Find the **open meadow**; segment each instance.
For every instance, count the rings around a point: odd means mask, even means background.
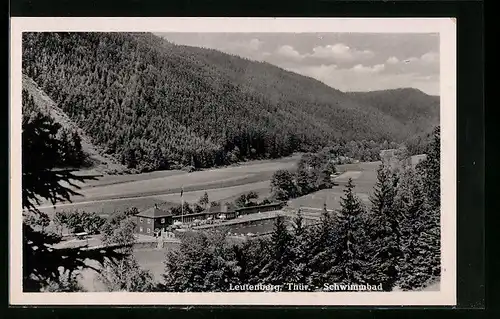
[[[354,191],[366,206],[370,204],[369,198],[372,193],[377,180],[377,170],[381,164],[380,160],[374,162],[364,162],[340,165],[336,166],[337,171],[341,174],[334,179],[336,185],[329,189],[325,189],[297,198],[293,199],[288,202],[289,207],[297,209],[301,207],[305,209],[321,211],[325,202],[328,210],[340,209],[340,199],[343,194],[344,186],[351,177],[355,186]],[[414,165],[425,159],[425,155],[416,155],[411,157],[411,164]]]
[[[187,202],[196,202],[206,191],[210,201],[231,201],[241,194],[253,191],[257,192],[261,198],[268,196],[270,179],[275,171],[279,169],[292,169],[295,165],[300,156],[296,155],[282,159],[250,162],[235,166],[192,172],[170,171],[128,175],[111,175],[102,177],[97,180],[82,185],[78,192],[82,195],[71,198],[72,202],[62,203],[54,206],[49,203],[44,203],[38,208],[47,214],[52,215],[59,211],[76,209],[105,215],[132,207],[136,207],[140,210],[148,208],[155,204],[174,203],[181,203],[180,190],[184,189],[183,199]]]
[[[61,203],[55,206],[45,203],[40,206],[40,210],[52,216],[58,211],[78,210],[96,213],[105,216],[117,211],[122,211],[134,207],[141,211],[156,204],[166,208],[181,203],[180,191],[184,189],[183,198],[186,202],[195,203],[206,191],[210,201],[229,202],[234,201],[239,195],[253,191],[257,193],[261,199],[270,195],[270,180],[274,172],[280,169],[293,169],[301,155],[296,155],[291,157],[273,160],[247,162],[240,165],[193,172],[173,171],[163,171],[139,174],[125,175],[108,175],[81,185],[80,192],[82,196],[76,196],[72,198],[72,202]],[[331,210],[340,208],[340,199],[343,194],[344,186],[349,178],[353,179],[356,194],[365,204],[369,204],[369,198],[377,179],[377,170],[381,163],[380,161],[338,165],[336,169],[341,174],[335,178],[336,185],[330,189],[321,190],[289,201],[288,206],[294,209],[301,208],[320,211],[324,204]],[[413,164],[421,160],[423,156],[413,156]]]
[[[354,190],[356,194],[365,204],[369,204],[369,197],[372,192],[377,179],[377,175],[376,170],[382,162],[367,162],[363,163],[349,164],[335,166],[341,174],[335,178],[335,185],[330,189],[325,189],[303,196],[293,199],[288,202],[288,206],[296,209],[301,208],[321,211],[325,202],[328,210],[340,209],[340,199],[343,194],[344,187],[350,177],[352,179],[355,186]]]

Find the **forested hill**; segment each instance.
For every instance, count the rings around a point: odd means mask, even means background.
[[[197,167],[207,167],[254,158],[270,158],[288,155],[296,151],[309,151],[341,139],[347,140],[399,141],[426,129],[392,113],[391,109],[372,105],[367,101],[331,88],[316,80],[283,70],[267,63],[255,62],[213,50],[175,45],[151,34],[95,33],[23,33],[23,72],[34,80],[57,105],[92,138],[92,142],[118,158],[128,167],[146,170],[171,168],[175,165],[191,165]],[[422,104],[432,104],[433,99],[421,99]]]
[[[354,92],[348,93],[351,97],[365,104],[372,106],[404,123],[412,123],[413,129],[418,133],[424,132],[430,133],[432,128],[439,125],[440,101],[439,96],[430,96],[419,90],[411,88],[398,89],[366,92]]]

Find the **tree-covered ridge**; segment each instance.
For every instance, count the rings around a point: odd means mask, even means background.
[[[412,123],[417,132],[424,132],[430,134],[433,127],[439,125],[440,99],[438,96],[430,96],[419,90],[411,88],[366,92],[353,92],[348,94],[357,100],[369,105],[403,122]]]
[[[315,80],[282,70],[269,64],[251,61],[212,50],[174,45],[150,34],[96,33],[24,33],[23,38],[23,72],[33,79],[92,139],[94,143],[114,155],[130,168],[141,170],[166,169],[178,164],[199,167],[209,167],[247,159],[281,157],[296,151],[312,151],[339,138],[346,139],[400,140],[413,133],[411,127],[374,108],[351,99],[348,95],[333,89]]]

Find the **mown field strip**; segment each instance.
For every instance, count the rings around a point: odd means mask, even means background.
[[[108,199],[129,198],[162,195],[180,193],[182,186],[185,192],[196,191],[201,190],[237,186],[259,182],[268,181],[276,170],[281,169],[290,169],[296,164],[297,156],[273,161],[266,161],[243,165],[182,174],[176,173],[168,175],[168,173],[147,173],[134,176],[132,181],[124,181],[124,176],[114,176],[117,180],[113,182],[113,177],[106,176],[102,177],[105,181],[105,185],[98,185],[99,181],[89,181],[90,186],[80,185],[82,189],[76,190],[83,196],[76,196],[71,199],[73,203],[94,201]],[[45,202],[40,205],[42,207],[50,207],[50,203]],[[158,176],[158,174],[166,174],[169,176]]]
[[[152,195],[137,197],[111,199],[93,200],[70,203],[59,204],[55,206],[48,205],[38,208],[42,211],[46,213],[50,216],[59,211],[76,209],[106,215],[116,211],[123,211],[129,208],[135,207],[140,210],[148,208],[155,204],[161,204],[167,202],[181,203],[179,191],[172,194],[156,195]],[[196,202],[206,191],[209,197],[210,201],[219,201],[223,202],[232,200],[241,194],[251,191],[256,191],[262,198],[268,195],[269,191],[269,181],[260,182],[222,188],[205,189],[197,191],[188,192],[184,192],[184,201],[192,203]]]

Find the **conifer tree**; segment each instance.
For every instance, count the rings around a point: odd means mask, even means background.
[[[354,187],[351,177],[344,189],[344,195],[341,199],[341,209],[335,221],[336,227],[336,237],[335,239],[337,252],[334,266],[331,271],[335,279],[335,282],[342,282],[348,284],[360,284],[364,282],[363,273],[363,256],[362,245],[364,245],[363,239],[363,226],[362,221],[364,210],[360,200],[353,191]]]
[[[297,193],[296,186],[294,182],[293,175],[287,170],[282,169],[275,172],[272,177],[271,182],[271,189],[273,194],[277,200],[282,200],[282,201],[290,199],[296,197]]]
[[[305,158],[303,158],[298,162],[296,174],[295,172],[296,178],[297,190],[301,195],[305,195],[310,193],[315,190],[315,179],[313,175],[306,166],[307,166]]]
[[[56,163],[59,165],[63,167],[67,166],[69,164],[67,159],[71,158],[71,151],[70,138],[68,130],[64,128],[60,128],[59,132],[57,137],[60,142],[60,146],[58,151],[60,155],[61,158],[60,163]]]
[[[293,240],[293,249],[292,253],[294,259],[295,271],[297,275],[297,281],[300,283],[305,283],[309,275],[309,271],[308,266],[309,257],[307,243],[307,233],[306,228],[304,224],[304,219],[302,215],[301,209],[299,209],[296,216],[293,219],[293,230],[292,234]]]
[[[271,269],[267,266],[271,264],[271,259],[273,254],[272,249],[272,245],[269,239],[265,238],[260,238],[247,242],[247,245],[243,245],[241,251],[237,255],[237,265],[241,268],[239,277],[246,279],[241,283],[257,284],[266,281],[269,276]]]
[[[433,281],[440,275],[440,228],[438,216],[432,209],[429,204],[425,194],[423,180],[421,176],[417,174],[412,167],[407,167],[401,177],[401,182],[398,188],[396,198],[397,207],[403,212],[404,216],[401,229],[402,239],[402,260],[398,286],[404,290],[409,290],[421,288]]]
[[[295,237],[300,237],[304,236],[305,231],[304,220],[300,207],[297,211],[297,213],[293,220],[293,232]]]
[[[23,150],[22,165],[22,205],[24,210],[40,215],[40,213],[36,206],[40,204],[40,199],[48,200],[53,204],[64,200],[69,201],[72,196],[79,195],[75,188],[79,188],[77,182],[84,182],[96,179],[95,176],[83,176],[75,174],[70,170],[55,170],[56,164],[62,162],[59,151],[60,142],[57,138],[57,134],[60,128],[51,118],[39,112],[34,112],[35,106],[32,97],[24,90],[22,96],[23,102],[22,137]],[[102,263],[107,258],[120,258],[124,256],[113,249],[105,249],[98,251],[83,250],[79,248],[55,249],[51,247],[61,241],[61,236],[52,233],[37,231],[27,224],[23,222],[23,292],[35,292],[48,289],[77,289],[75,285],[67,285],[68,280],[73,281],[72,275],[77,271],[88,267],[85,261],[90,259]],[[67,273],[68,277],[61,277],[61,267]]]
[[[393,182],[393,175],[386,166],[381,165],[377,172],[377,182],[374,188],[374,193],[370,196],[371,208],[369,216],[369,223],[367,232],[368,238],[366,249],[370,263],[368,268],[367,279],[371,284],[382,284],[384,290],[389,291],[393,289],[398,277],[398,271],[401,254],[401,232],[400,228],[401,218],[401,213],[396,209],[394,204],[395,188]]]
[[[234,283],[236,278],[240,275],[237,261],[234,255],[234,250],[227,243],[225,235],[221,232],[216,232],[212,233],[191,233],[184,236],[179,250],[173,250],[168,252],[164,263],[165,264],[164,283],[157,288],[162,291],[179,291],[188,292],[219,291],[228,291],[230,283]]]
[[[239,273],[239,269],[234,255],[234,251],[228,243],[226,233],[218,231],[208,232],[209,249],[210,263],[206,269],[205,279],[205,291],[212,291],[216,292],[223,291],[228,291],[230,284],[239,284],[237,277]]]
[[[424,178],[424,182],[426,186],[426,194],[429,200],[429,203],[432,209],[438,209],[439,211],[440,205],[440,136],[440,128],[439,126],[435,128],[431,137],[431,140],[427,148],[427,154],[426,158],[422,163],[423,172]]]
[[[310,228],[306,241],[308,245],[309,257],[308,269],[311,271],[307,283],[319,290],[325,282],[330,282],[331,277],[331,273],[336,255],[335,244],[335,232],[332,215],[327,210],[325,202],[321,216],[320,223]]]
[[[208,207],[209,201],[208,193],[207,192],[203,192],[205,193],[200,198],[198,203],[205,209],[209,208]]]
[[[75,131],[74,130],[71,134],[72,157],[72,165],[78,167],[82,166],[84,164],[85,156],[85,155],[82,149],[81,136]]]
[[[206,288],[205,278],[208,266],[211,258],[208,238],[203,234],[189,234],[184,236],[179,250],[172,250],[167,253],[165,261],[164,283],[160,289],[164,291],[201,292]]]
[[[236,270],[235,279],[241,284],[249,283],[251,280],[251,274],[250,265],[252,261],[250,253],[250,250],[254,243],[251,241],[246,241],[239,245],[232,245],[232,252],[234,255],[235,266]]]
[[[281,284],[295,282],[298,275],[294,272],[295,266],[294,268],[293,247],[292,249],[293,240],[292,236],[287,229],[287,225],[283,216],[279,215],[275,220],[274,225],[274,229],[271,238],[271,256],[269,264],[266,267],[268,273],[267,282],[274,284]]]

